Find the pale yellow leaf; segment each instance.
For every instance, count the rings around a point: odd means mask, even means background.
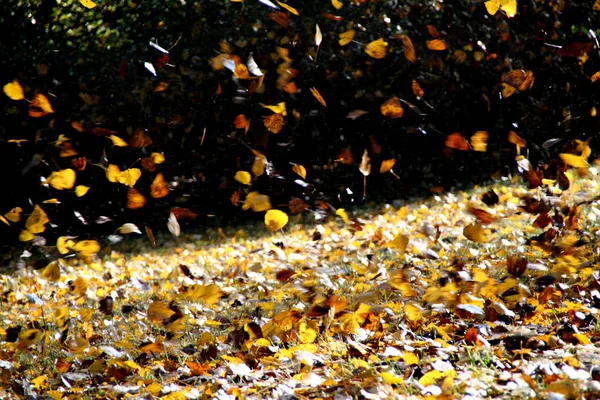
[[[110,135],[109,137],[111,140],[114,146],[120,147],[124,147],[129,146],[127,145],[129,144],[119,137],[115,135]]]
[[[273,232],[283,228],[288,222],[289,218],[287,214],[279,210],[274,209],[266,211],[268,212],[265,215],[265,224],[268,230]]]

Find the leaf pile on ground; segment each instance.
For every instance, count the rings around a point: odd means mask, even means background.
[[[330,210],[317,215],[314,225],[302,224],[294,217],[279,231],[218,229],[197,233],[182,233],[177,242],[152,248],[144,238],[133,253],[106,249],[103,256],[61,258],[38,270],[27,267],[1,276],[0,329],[0,398],[46,395],[54,399],[81,398],[243,398],[420,398],[435,396],[584,398],[600,396],[600,344],[598,251],[599,181],[596,167],[567,169],[568,189],[560,191],[555,180],[543,179],[543,185],[530,189],[533,174],[503,178],[468,192],[447,193],[375,210]]]

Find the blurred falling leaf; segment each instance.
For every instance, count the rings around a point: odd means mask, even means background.
[[[337,0],[331,0],[332,6],[337,10],[341,9],[343,7],[343,3],[341,1]]]
[[[180,291],[180,296],[185,299],[189,301],[200,301],[210,305],[216,303],[223,296],[223,292],[221,290],[216,284],[204,285],[196,284],[189,287],[182,288]]]
[[[267,162],[266,158],[263,154],[256,150],[252,150],[255,155],[255,159],[252,166],[251,170],[252,174],[256,177],[261,176],[265,171],[265,166]]]
[[[266,211],[270,209],[271,205],[269,197],[254,191],[249,193],[248,194],[241,208],[244,210],[252,209],[252,211],[257,212]]]
[[[393,159],[385,160],[382,161],[380,168],[380,173],[384,173],[389,171],[392,169],[396,162],[396,160],[394,157]]]
[[[147,135],[144,129],[139,128],[132,134],[129,140],[130,146],[134,149],[139,149],[144,148],[150,146],[153,142],[151,138]]]
[[[451,134],[446,138],[445,145],[449,148],[464,151],[470,150],[470,148],[469,144],[465,138],[463,137],[461,133],[455,132]]]
[[[84,240],[77,242],[73,247],[72,245],[72,250],[76,251],[83,258],[88,258],[96,254],[101,248],[99,244],[96,240]]]
[[[239,114],[234,120],[234,127],[237,129],[243,129],[247,131],[249,127],[250,122],[247,120],[245,115],[243,114]]]
[[[417,56],[416,58],[416,53],[412,42],[409,36],[407,35],[402,35],[401,38],[403,44],[404,52],[406,58],[409,62],[414,63],[416,62]]]
[[[67,349],[73,354],[79,355],[83,353],[89,346],[89,342],[85,338],[80,336],[76,336],[65,341],[64,344]]]
[[[398,118],[403,116],[404,111],[397,97],[393,97],[383,103],[380,107],[381,114],[387,117],[392,118]]]
[[[251,176],[249,172],[245,171],[237,171],[234,177],[234,179],[244,185],[251,185]]]
[[[559,153],[560,158],[562,159],[564,163],[571,167],[578,168],[586,168],[590,167],[587,161],[584,157],[572,154],[565,153],[561,153],[560,155]]]
[[[180,226],[174,213],[170,212],[167,224],[168,229],[173,236],[177,238],[180,236],[181,231]]]
[[[89,191],[90,187],[82,185],[79,185],[75,187],[75,193],[77,197],[81,197],[85,195]]]
[[[34,209],[26,221],[25,226],[26,230],[34,234],[40,233],[44,232],[46,223],[51,222],[47,215],[44,211],[39,205],[35,205]]]
[[[135,224],[131,223],[126,223],[117,229],[118,233],[125,234],[134,233],[141,234],[140,230]]]
[[[80,3],[85,7],[89,9],[92,9],[96,7],[97,5],[94,1],[90,0],[79,0]]]
[[[76,238],[73,236],[60,236],[57,240],[56,247],[60,254],[68,254],[75,244],[75,243],[72,239]]]
[[[169,186],[162,173],[158,173],[150,187],[150,193],[153,198],[162,198],[168,195],[169,191]]]
[[[277,5],[278,4],[283,8],[288,11],[292,14],[298,16],[300,16],[299,15],[298,11],[294,8],[284,3],[277,1]]]
[[[526,147],[526,141],[520,137],[517,133],[511,130],[510,129],[508,136],[508,141],[516,146],[517,154],[518,156],[520,153],[520,151],[522,147]]]
[[[264,118],[264,125],[268,130],[270,132],[274,134],[276,134],[280,132],[283,127],[284,123],[284,119],[282,115],[283,114],[277,113],[268,116]]]
[[[167,303],[160,301],[153,301],[148,307],[146,315],[150,321],[155,322],[161,322],[169,318],[176,313],[172,310]]]
[[[322,41],[322,34],[320,28],[318,24],[316,24],[315,29],[316,29],[315,38],[315,43],[317,47],[319,47]]]
[[[474,151],[482,152],[486,152],[487,148],[488,134],[486,131],[477,131],[477,132],[471,136],[470,141],[472,147]]]
[[[281,102],[276,105],[264,105],[263,107],[268,109],[274,112],[274,113],[281,114],[284,116],[288,115],[287,114],[286,108],[286,104],[285,102]]]
[[[167,89],[169,85],[168,83],[164,82],[159,82],[153,91],[155,93],[161,92]]]
[[[345,223],[347,224],[349,222],[349,218],[346,212],[343,208],[340,208],[336,210],[336,215],[340,216],[344,222]]]
[[[419,84],[414,78],[412,81],[412,88],[414,95],[418,98],[420,98],[424,96],[424,91]]]
[[[126,207],[129,209],[133,210],[141,208],[145,206],[146,202],[146,200],[144,196],[137,190],[131,187],[128,189],[127,196],[127,200]]]
[[[10,221],[14,223],[18,222],[20,220],[22,212],[23,211],[21,207],[15,207],[8,212],[4,214],[4,217]]]
[[[371,160],[368,154],[368,153],[367,149],[365,149],[362,156],[361,162],[359,166],[359,170],[365,177],[371,174]]]
[[[306,179],[306,172],[307,174],[305,167],[299,164],[295,164],[292,166],[292,170],[297,174],[304,179]]]
[[[340,46],[344,46],[350,43],[354,38],[356,32],[352,29],[350,29],[344,32],[343,32],[338,35],[340,38],[338,42]]]
[[[124,147],[129,146],[127,145],[129,144],[119,137],[115,135],[110,135],[109,137],[111,140],[114,146],[120,147]]]
[[[483,228],[481,224],[475,223],[465,227],[463,230],[463,235],[468,239],[474,242],[479,243],[484,243],[490,240],[491,234],[491,230]]]
[[[386,57],[388,43],[384,41],[385,40],[381,38],[367,44],[365,48],[365,52],[370,56],[376,59],[382,59]]]
[[[399,254],[404,254],[405,251],[409,242],[409,238],[407,235],[401,234],[396,235],[393,240],[385,244],[386,247],[394,248],[399,251]]]
[[[515,16],[517,11],[517,0],[489,0],[484,3],[487,10],[490,15],[495,15],[499,9],[501,10],[510,18]]]
[[[36,118],[45,116],[54,112],[47,98],[43,94],[37,93],[29,105],[29,115]]]
[[[310,208],[310,206],[305,202],[301,199],[295,197],[289,200],[288,206],[292,214],[297,214],[301,213],[305,210]]]
[[[3,88],[4,92],[10,99],[18,101],[19,100],[23,100],[24,98],[24,92],[22,87],[18,81],[19,80],[14,80],[13,82],[6,84]]]
[[[137,181],[141,176],[141,170],[137,168],[130,168],[120,173],[118,180],[118,182],[130,187],[131,188],[134,186]]]
[[[282,211],[274,209],[271,209],[266,212],[264,220],[266,226],[269,231],[273,232],[283,228],[288,222],[289,218],[287,214]]]
[[[42,340],[45,336],[42,330],[38,329],[28,329],[20,332],[18,337],[19,339],[19,345],[23,348],[27,348],[36,344]]]
[[[316,88],[313,87],[309,89],[313,95],[319,102],[319,103],[325,107],[327,106],[325,101],[321,95]]]
[[[428,40],[426,43],[427,48],[431,50],[438,51],[442,51],[447,49],[446,43],[443,40],[439,39],[434,39],[432,40]]]

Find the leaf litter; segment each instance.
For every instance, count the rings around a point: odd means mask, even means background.
[[[528,188],[520,177],[507,177],[469,191],[450,192],[374,210],[335,211],[315,225],[303,223],[300,215],[266,214],[266,228],[181,234],[176,243],[151,248],[157,241],[131,238],[140,247],[134,252],[109,251],[97,257],[98,244],[72,237],[62,238],[63,251],[85,252],[86,257],[59,258],[38,270],[25,268],[0,277],[2,286],[0,359],[2,398],[11,391],[30,395],[45,394],[56,400],[77,395],[116,398],[126,394],[135,398],[246,398],[315,397],[410,398],[466,396],[504,398],[560,395],[570,398],[599,394],[600,286],[598,267],[598,179],[596,167],[568,169],[569,189]],[[177,237],[180,229],[172,212],[169,229]],[[134,224],[121,226],[121,233],[140,232]]]

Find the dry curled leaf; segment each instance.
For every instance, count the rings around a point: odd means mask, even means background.
[[[389,118],[398,118],[403,116],[404,111],[397,97],[393,97],[383,103],[380,107],[381,114]]]

